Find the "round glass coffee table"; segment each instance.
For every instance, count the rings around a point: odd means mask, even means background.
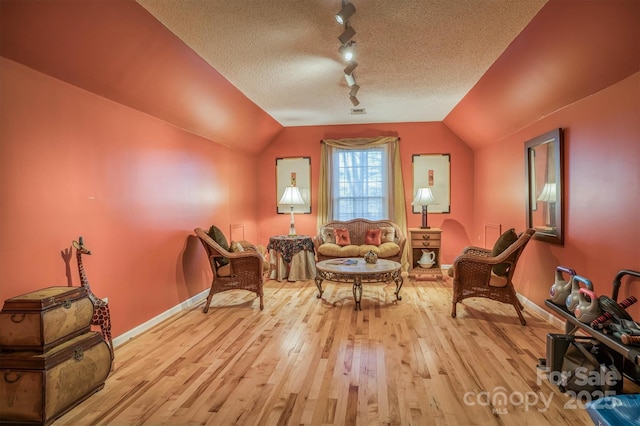
[[[354,310],[361,310],[362,283],[384,282],[386,283],[395,282],[396,286],[395,293],[397,300],[401,300],[400,291],[403,283],[403,279],[401,275],[401,264],[397,262],[383,259],[378,259],[375,264],[366,263],[363,258],[343,258],[339,259],[332,259],[321,261],[316,264],[316,273],[315,282],[319,292],[317,297],[321,298],[323,293],[322,286],[322,281],[327,280],[341,282],[353,282],[353,292],[355,304]]]

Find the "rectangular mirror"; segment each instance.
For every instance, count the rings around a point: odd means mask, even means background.
[[[556,129],[525,142],[525,165],[527,194],[526,198],[527,228],[535,228],[534,238],[540,240],[556,244],[563,245],[564,240],[563,228],[563,144],[562,129]]]

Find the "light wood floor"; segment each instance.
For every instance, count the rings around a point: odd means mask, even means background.
[[[571,400],[537,374],[536,363],[545,353],[546,334],[561,332],[525,310],[528,326],[521,326],[511,306],[482,299],[468,299],[458,307],[458,319],[451,318],[451,282],[405,280],[399,303],[394,300],[394,285],[365,284],[361,312],[355,312],[351,286],[327,282],[323,298],[318,300],[314,282],[280,283],[269,280],[265,286],[265,310],[260,312],[255,295],[237,290],[214,296],[208,315],[202,312],[203,303],[180,314],[116,349],[115,370],[106,381],[106,387],[56,421],[55,425],[101,424],[118,425],[158,424],[183,425],[292,425],[296,424],[401,425],[552,425],[592,424],[581,403]]]

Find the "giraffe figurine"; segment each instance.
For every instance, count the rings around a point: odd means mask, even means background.
[[[111,355],[112,361],[114,358],[113,343],[111,333],[111,323],[108,302],[95,296],[92,292],[83,266],[82,258],[82,254],[91,255],[91,251],[86,248],[83,243],[83,238],[81,235],[77,241],[73,241],[72,244],[76,249],[76,254],[81,286],[86,289],[90,300],[94,306],[94,314],[90,325],[96,325],[100,327],[103,338],[107,341]]]

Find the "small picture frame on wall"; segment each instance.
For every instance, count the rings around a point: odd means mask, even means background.
[[[311,214],[311,157],[293,157],[289,158],[276,158],[276,202],[278,214],[289,214],[292,206],[281,204],[279,202],[287,186],[293,185],[298,187],[305,203],[304,205],[294,205],[293,210],[294,213]]]
[[[412,156],[413,178],[413,198],[417,193],[419,188],[429,187],[437,203],[426,206],[428,213],[450,213],[450,154],[415,154]],[[422,208],[418,205],[412,206],[413,213],[422,213]]]

